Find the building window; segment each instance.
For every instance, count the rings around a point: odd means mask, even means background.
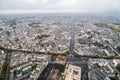
[[[76,75],[78,75],[78,71],[73,70],[73,74]]]

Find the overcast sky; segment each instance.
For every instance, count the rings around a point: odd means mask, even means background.
[[[37,13],[52,12],[63,12],[61,13],[68,12],[99,12],[114,11],[120,11],[120,0],[0,0],[0,13]]]

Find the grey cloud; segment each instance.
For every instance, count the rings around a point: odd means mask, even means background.
[[[46,10],[52,10],[56,11],[55,10],[59,11],[63,10],[62,11],[70,10],[68,11],[72,10],[71,11],[77,10],[76,11],[101,11],[111,10],[115,10],[119,11],[120,7],[120,0],[0,0],[0,11],[3,10],[1,11],[6,10],[28,10],[32,9],[33,11],[33,9]]]

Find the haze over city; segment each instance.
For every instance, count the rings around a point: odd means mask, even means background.
[[[3,12],[3,14],[5,13],[9,14],[10,13],[48,13],[53,12],[51,13],[58,12],[62,13],[67,12],[83,12],[81,13],[90,12],[113,12],[111,11],[119,12],[120,7],[119,3],[120,5],[120,0],[0,0],[0,11],[1,15]]]

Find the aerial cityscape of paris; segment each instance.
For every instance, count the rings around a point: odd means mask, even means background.
[[[120,80],[120,0],[0,0],[0,80]]]

